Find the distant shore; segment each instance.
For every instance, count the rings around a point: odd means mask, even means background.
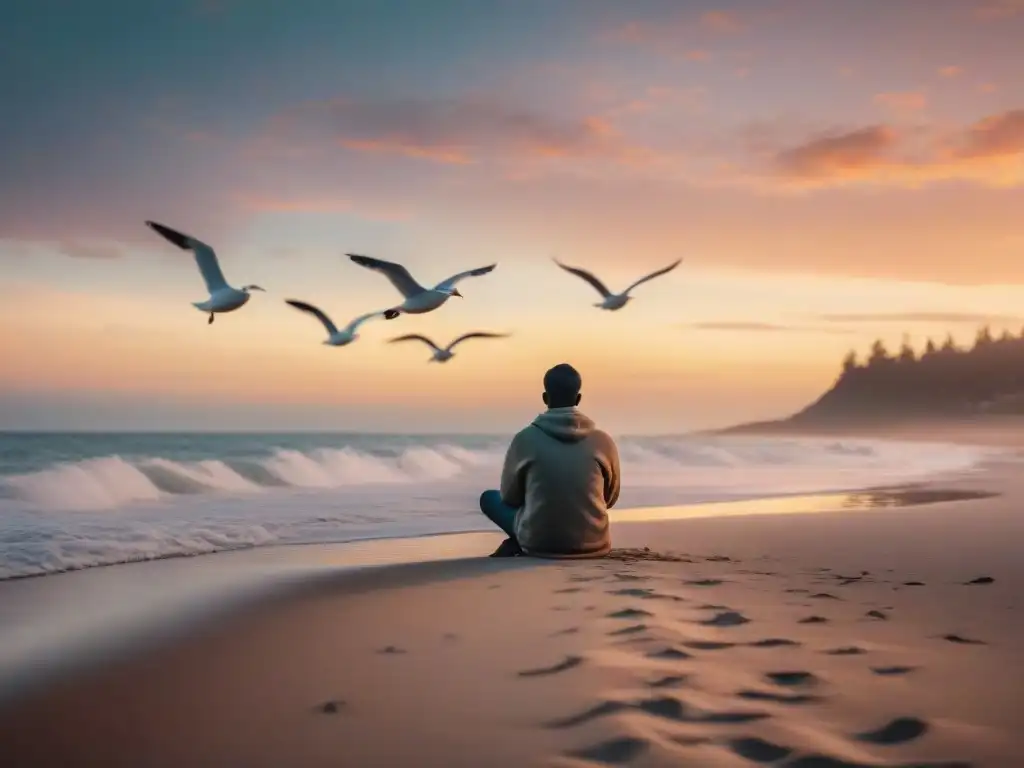
[[[902,419],[895,417],[871,417],[826,421],[787,419],[744,423],[723,428],[700,431],[696,435],[788,437],[846,436],[851,437],[945,442],[1006,447],[1024,447],[1024,416],[1008,415],[979,415],[974,417],[934,419]]]

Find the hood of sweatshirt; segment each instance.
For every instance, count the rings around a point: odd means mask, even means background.
[[[552,408],[538,415],[533,422],[534,426],[551,437],[562,442],[574,443],[584,439],[594,431],[595,423],[589,418],[574,407],[566,407],[564,408]]]

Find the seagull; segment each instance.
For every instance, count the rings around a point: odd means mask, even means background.
[[[298,300],[286,299],[286,303],[295,308],[312,315],[319,319],[329,334],[323,344],[338,347],[347,345],[359,338],[357,330],[365,321],[383,314],[379,311],[368,313],[360,316],[351,321],[345,328],[339,330],[333,322],[325,313],[315,306]]]
[[[632,297],[628,293],[643,283],[674,270],[681,262],[681,258],[670,265],[645,276],[635,282],[619,294],[613,293],[596,277],[588,271],[563,264],[556,259],[553,259],[559,267],[585,280],[602,295],[603,301],[593,305],[599,308],[612,311],[622,309]]]
[[[504,338],[510,335],[485,332],[471,332],[458,337],[444,348],[440,348],[431,340],[423,335],[411,334],[401,336],[391,339],[389,343],[414,340],[422,341],[433,349],[433,357],[427,362],[446,362],[454,356],[453,348],[463,341],[473,338]]]
[[[440,307],[452,296],[462,297],[456,286],[458,282],[468,277],[479,276],[489,273],[495,268],[496,264],[478,268],[459,273],[428,289],[419,284],[403,265],[363,255],[348,253],[349,258],[359,265],[382,273],[405,298],[403,303],[384,311],[384,318],[389,319],[397,318],[401,313],[418,314],[429,312]]]
[[[259,285],[247,285],[237,289],[228,285],[218,262],[216,254],[212,247],[190,236],[153,221],[145,221],[147,225],[171,243],[184,250],[191,250],[210,296],[209,300],[192,303],[196,308],[209,314],[208,324],[213,324],[216,313],[224,313],[233,311],[245,305],[250,300],[250,292],[256,290],[265,292]]]

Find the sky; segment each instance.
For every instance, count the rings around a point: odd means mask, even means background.
[[[569,361],[583,373],[585,410],[610,431],[632,434],[670,433],[788,415],[831,386],[846,351],[952,336],[968,344],[981,324],[1017,332],[1024,326],[1024,6],[1022,0],[488,0],[274,0],[91,0],[37,0],[4,8],[0,44],[0,429],[342,430],[400,432],[501,432],[516,429],[541,409],[541,376],[550,365]],[[340,322],[398,303],[398,294],[382,276],[349,262],[346,251],[401,262],[426,285],[473,267],[497,262],[494,273],[461,283],[462,294],[431,314],[368,322],[350,347],[328,348],[318,321],[282,303],[287,297],[312,302]],[[206,297],[194,260],[143,226],[151,218],[212,244],[232,285],[260,284],[268,291],[212,324],[190,304]],[[680,268],[637,289],[632,302],[617,313],[598,310],[592,287],[555,267],[552,258],[592,270],[615,290],[681,257]],[[441,343],[472,330],[510,333],[508,339],[467,341],[448,364],[429,364],[425,345],[386,343],[398,334],[423,333]]]

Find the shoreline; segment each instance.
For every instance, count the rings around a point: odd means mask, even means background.
[[[453,563],[456,572],[543,565],[551,561],[520,558],[509,560],[487,558],[504,535],[488,530],[407,537],[383,537],[340,542],[291,543],[158,558],[0,580],[0,702],[124,655],[146,653],[249,609],[326,588],[348,589],[361,582],[382,589],[405,575],[438,578]],[[919,507],[1000,496],[992,469],[974,469],[930,481],[815,494],[790,494],[679,505],[612,510],[614,558],[624,549],[643,549],[650,532],[729,520],[830,516],[881,510],[898,513]]]

